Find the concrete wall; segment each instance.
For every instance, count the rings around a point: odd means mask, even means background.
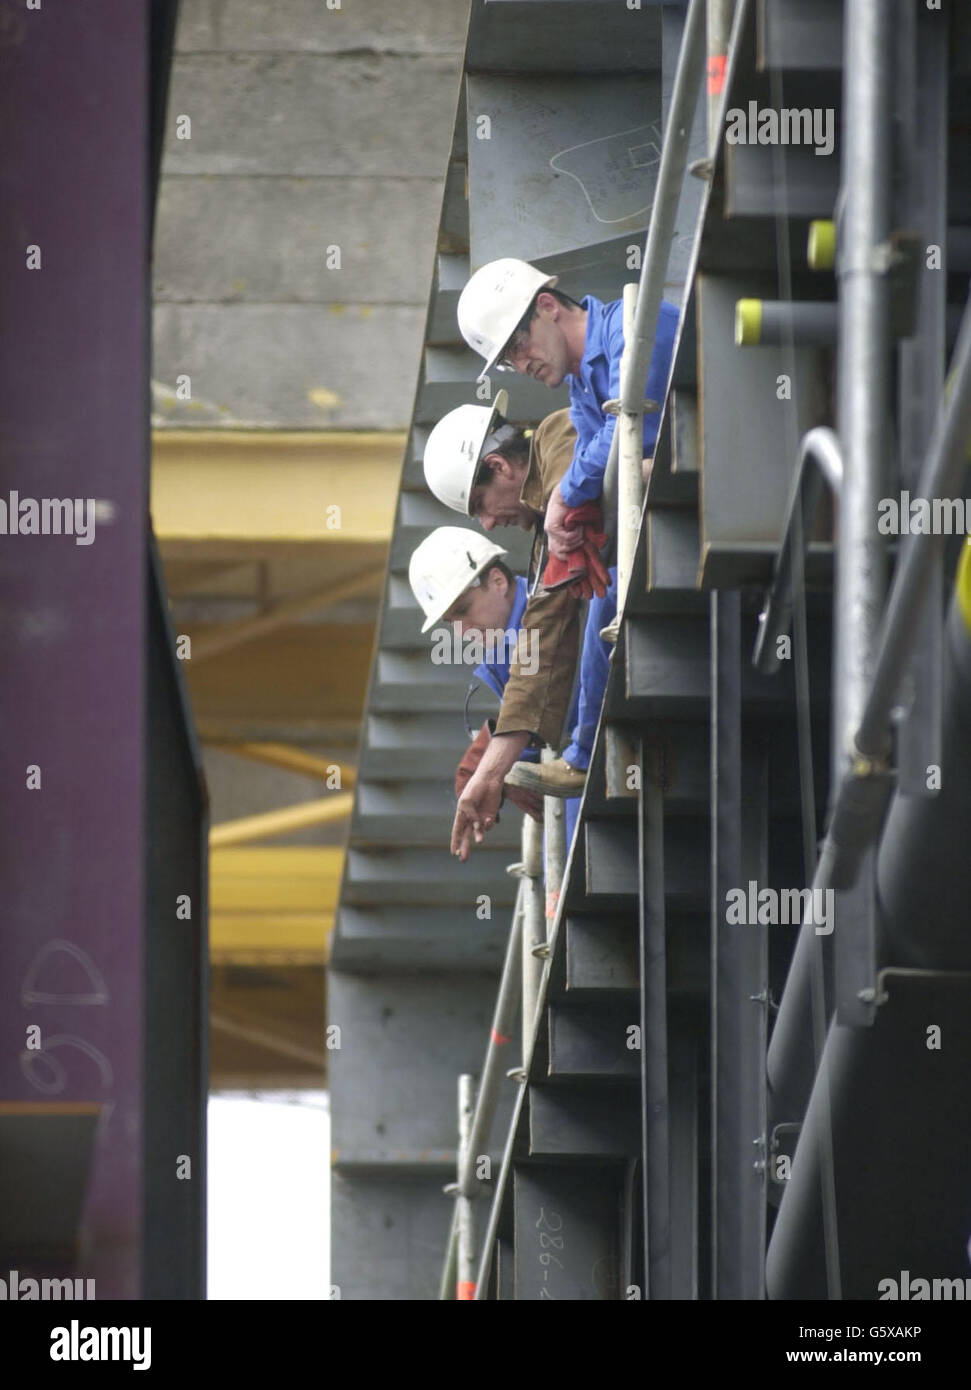
[[[430,281],[444,175],[458,93],[468,9],[467,0],[341,0],[340,10],[314,0],[182,0],[172,77],[158,214],[154,274],[155,423],[194,427],[217,425],[286,428],[394,429],[409,423]],[[190,375],[192,401],[175,399],[176,378]],[[340,247],[340,267],[328,266],[328,247]]]

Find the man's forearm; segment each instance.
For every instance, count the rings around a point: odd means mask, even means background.
[[[477,776],[483,778],[495,778],[501,781],[507,772],[512,768],[531,739],[531,732],[523,730],[493,735],[476,771]]]

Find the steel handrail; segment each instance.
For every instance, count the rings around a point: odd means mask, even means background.
[[[822,496],[821,482],[825,480],[832,492],[838,496],[842,487],[843,461],[839,439],[833,430],[826,427],[817,427],[808,431],[801,441],[795,479],[782,544],[777,558],[775,575],[759,619],[759,627],[752,659],[753,665],[765,674],[773,674],[779,669],[780,661],[777,651],[778,639],[789,629],[793,608],[793,572],[797,567],[801,572],[817,507]]]
[[[644,494],[643,447],[644,384],[650,367],[678,206],[682,193],[692,127],[707,54],[705,0],[690,0],[678,59],[635,304],[631,305],[632,287],[625,287],[624,324],[625,345],[621,363],[619,403],[610,402],[618,414],[602,488],[605,514],[609,509],[608,533],[616,526],[618,572],[616,617],[602,635],[616,641],[632,565]]]

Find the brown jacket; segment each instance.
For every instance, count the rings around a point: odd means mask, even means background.
[[[522,630],[538,630],[538,668],[531,674],[522,672],[518,661],[513,660],[496,727],[497,734],[527,730],[544,742],[558,748],[572,695],[579,640],[579,603],[565,588],[548,594],[540,586],[528,602],[521,621]],[[551,492],[570,466],[577,438],[567,408],[545,417],[532,436],[528,466],[520,496],[522,502],[543,515]],[[543,526],[541,521],[533,548],[533,561],[537,563]]]

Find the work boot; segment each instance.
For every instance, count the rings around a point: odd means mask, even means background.
[[[525,789],[540,795],[567,799],[581,795],[586,781],[586,772],[571,766],[559,757],[554,761],[537,763],[522,761],[517,762],[504,779],[507,785]]]

